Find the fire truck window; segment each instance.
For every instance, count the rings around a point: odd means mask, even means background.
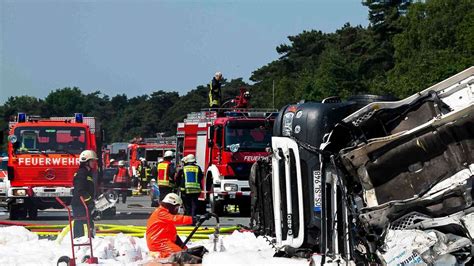
[[[250,122],[248,123],[230,123],[226,126],[225,135],[225,146],[228,147],[233,144],[239,144],[239,151],[262,151],[270,145],[271,137],[271,130],[264,127],[264,123],[254,123]]]
[[[222,147],[222,134],[223,130],[222,126],[218,126],[216,129],[216,146],[218,147]]]
[[[22,138],[21,144],[20,151],[26,151],[37,150],[37,134],[34,132],[36,131],[23,131],[25,132],[22,132],[21,140]]]
[[[86,138],[84,129],[76,129],[72,130],[71,128],[63,127],[53,127],[49,128],[41,127],[26,127],[24,128],[16,128],[14,133],[20,136],[20,145],[16,148],[15,153],[20,152],[20,153],[29,152],[54,153],[67,153],[78,154],[86,148]]]

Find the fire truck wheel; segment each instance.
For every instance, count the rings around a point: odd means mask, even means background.
[[[28,215],[30,220],[34,220],[37,219],[38,215],[38,209],[36,207],[32,206],[31,205],[28,209]]]
[[[222,201],[218,201],[214,200],[212,201],[211,202],[211,208],[212,212],[216,214],[218,216],[223,216],[224,212],[224,205]]]
[[[11,205],[9,209],[9,216],[10,220],[21,220],[26,219],[27,213],[26,207],[25,209],[24,206],[20,205]]]
[[[251,209],[249,204],[246,202],[244,203],[240,203],[239,206],[240,215],[242,216],[249,217],[251,213]]]

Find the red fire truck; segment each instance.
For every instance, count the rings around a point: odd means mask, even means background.
[[[104,150],[103,148],[103,163],[104,167],[118,166],[117,165],[118,161],[123,160],[123,161],[127,161],[127,149],[129,144],[125,142],[117,142],[107,145],[106,146]],[[112,166],[109,161],[113,159],[115,161]]]
[[[156,166],[159,160],[163,158],[164,153],[169,150],[174,152],[176,148],[176,141],[175,137],[164,137],[160,136],[156,138],[141,138],[133,139],[128,146],[129,172],[131,176],[138,176],[137,169],[140,163],[140,158],[144,158],[150,166]]]
[[[78,113],[73,117],[53,117],[48,119],[26,115],[25,113],[19,113],[16,120],[9,123],[8,150],[8,177],[10,181],[10,187],[8,191],[8,207],[11,220],[24,219],[28,215],[32,220],[37,217],[38,209],[57,208],[63,208],[56,202],[55,197],[60,197],[68,204],[72,198],[73,176],[79,166],[79,154],[84,150],[88,149],[100,152],[98,145],[100,138],[95,139],[101,133],[94,117],[85,117]]]
[[[233,108],[197,112],[188,114],[186,119],[177,126],[177,149],[176,164],[184,155],[195,154],[197,164],[203,169],[204,176],[203,185],[206,189],[201,195],[200,200],[209,202],[214,213],[222,215],[229,204],[238,205],[241,215],[250,215],[250,198],[249,177],[252,164],[257,161],[260,157],[268,155],[267,149],[270,145],[273,121],[276,114],[268,110],[247,109]]]

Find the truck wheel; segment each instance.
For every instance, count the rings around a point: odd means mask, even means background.
[[[34,206],[29,206],[27,212],[28,210],[28,215],[30,220],[34,220],[37,219],[38,215],[38,209]]]
[[[26,219],[27,213],[27,212],[26,208],[22,205],[10,205],[9,212],[9,216],[10,220],[21,220]]]
[[[250,204],[246,202],[244,203],[239,203],[239,208],[240,216],[249,217],[250,217],[251,211]]]
[[[217,215],[218,217],[223,216],[224,212],[224,206],[225,206],[222,201],[212,200],[211,203],[211,211]]]

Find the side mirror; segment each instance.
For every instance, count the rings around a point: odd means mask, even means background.
[[[102,143],[105,143],[106,139],[105,135],[106,133],[106,132],[103,128],[101,131],[101,137]]]
[[[212,139],[213,138],[215,129],[214,126],[210,126],[209,129],[209,139]]]
[[[0,131],[0,145],[3,145],[4,141],[4,132],[2,131]]]

